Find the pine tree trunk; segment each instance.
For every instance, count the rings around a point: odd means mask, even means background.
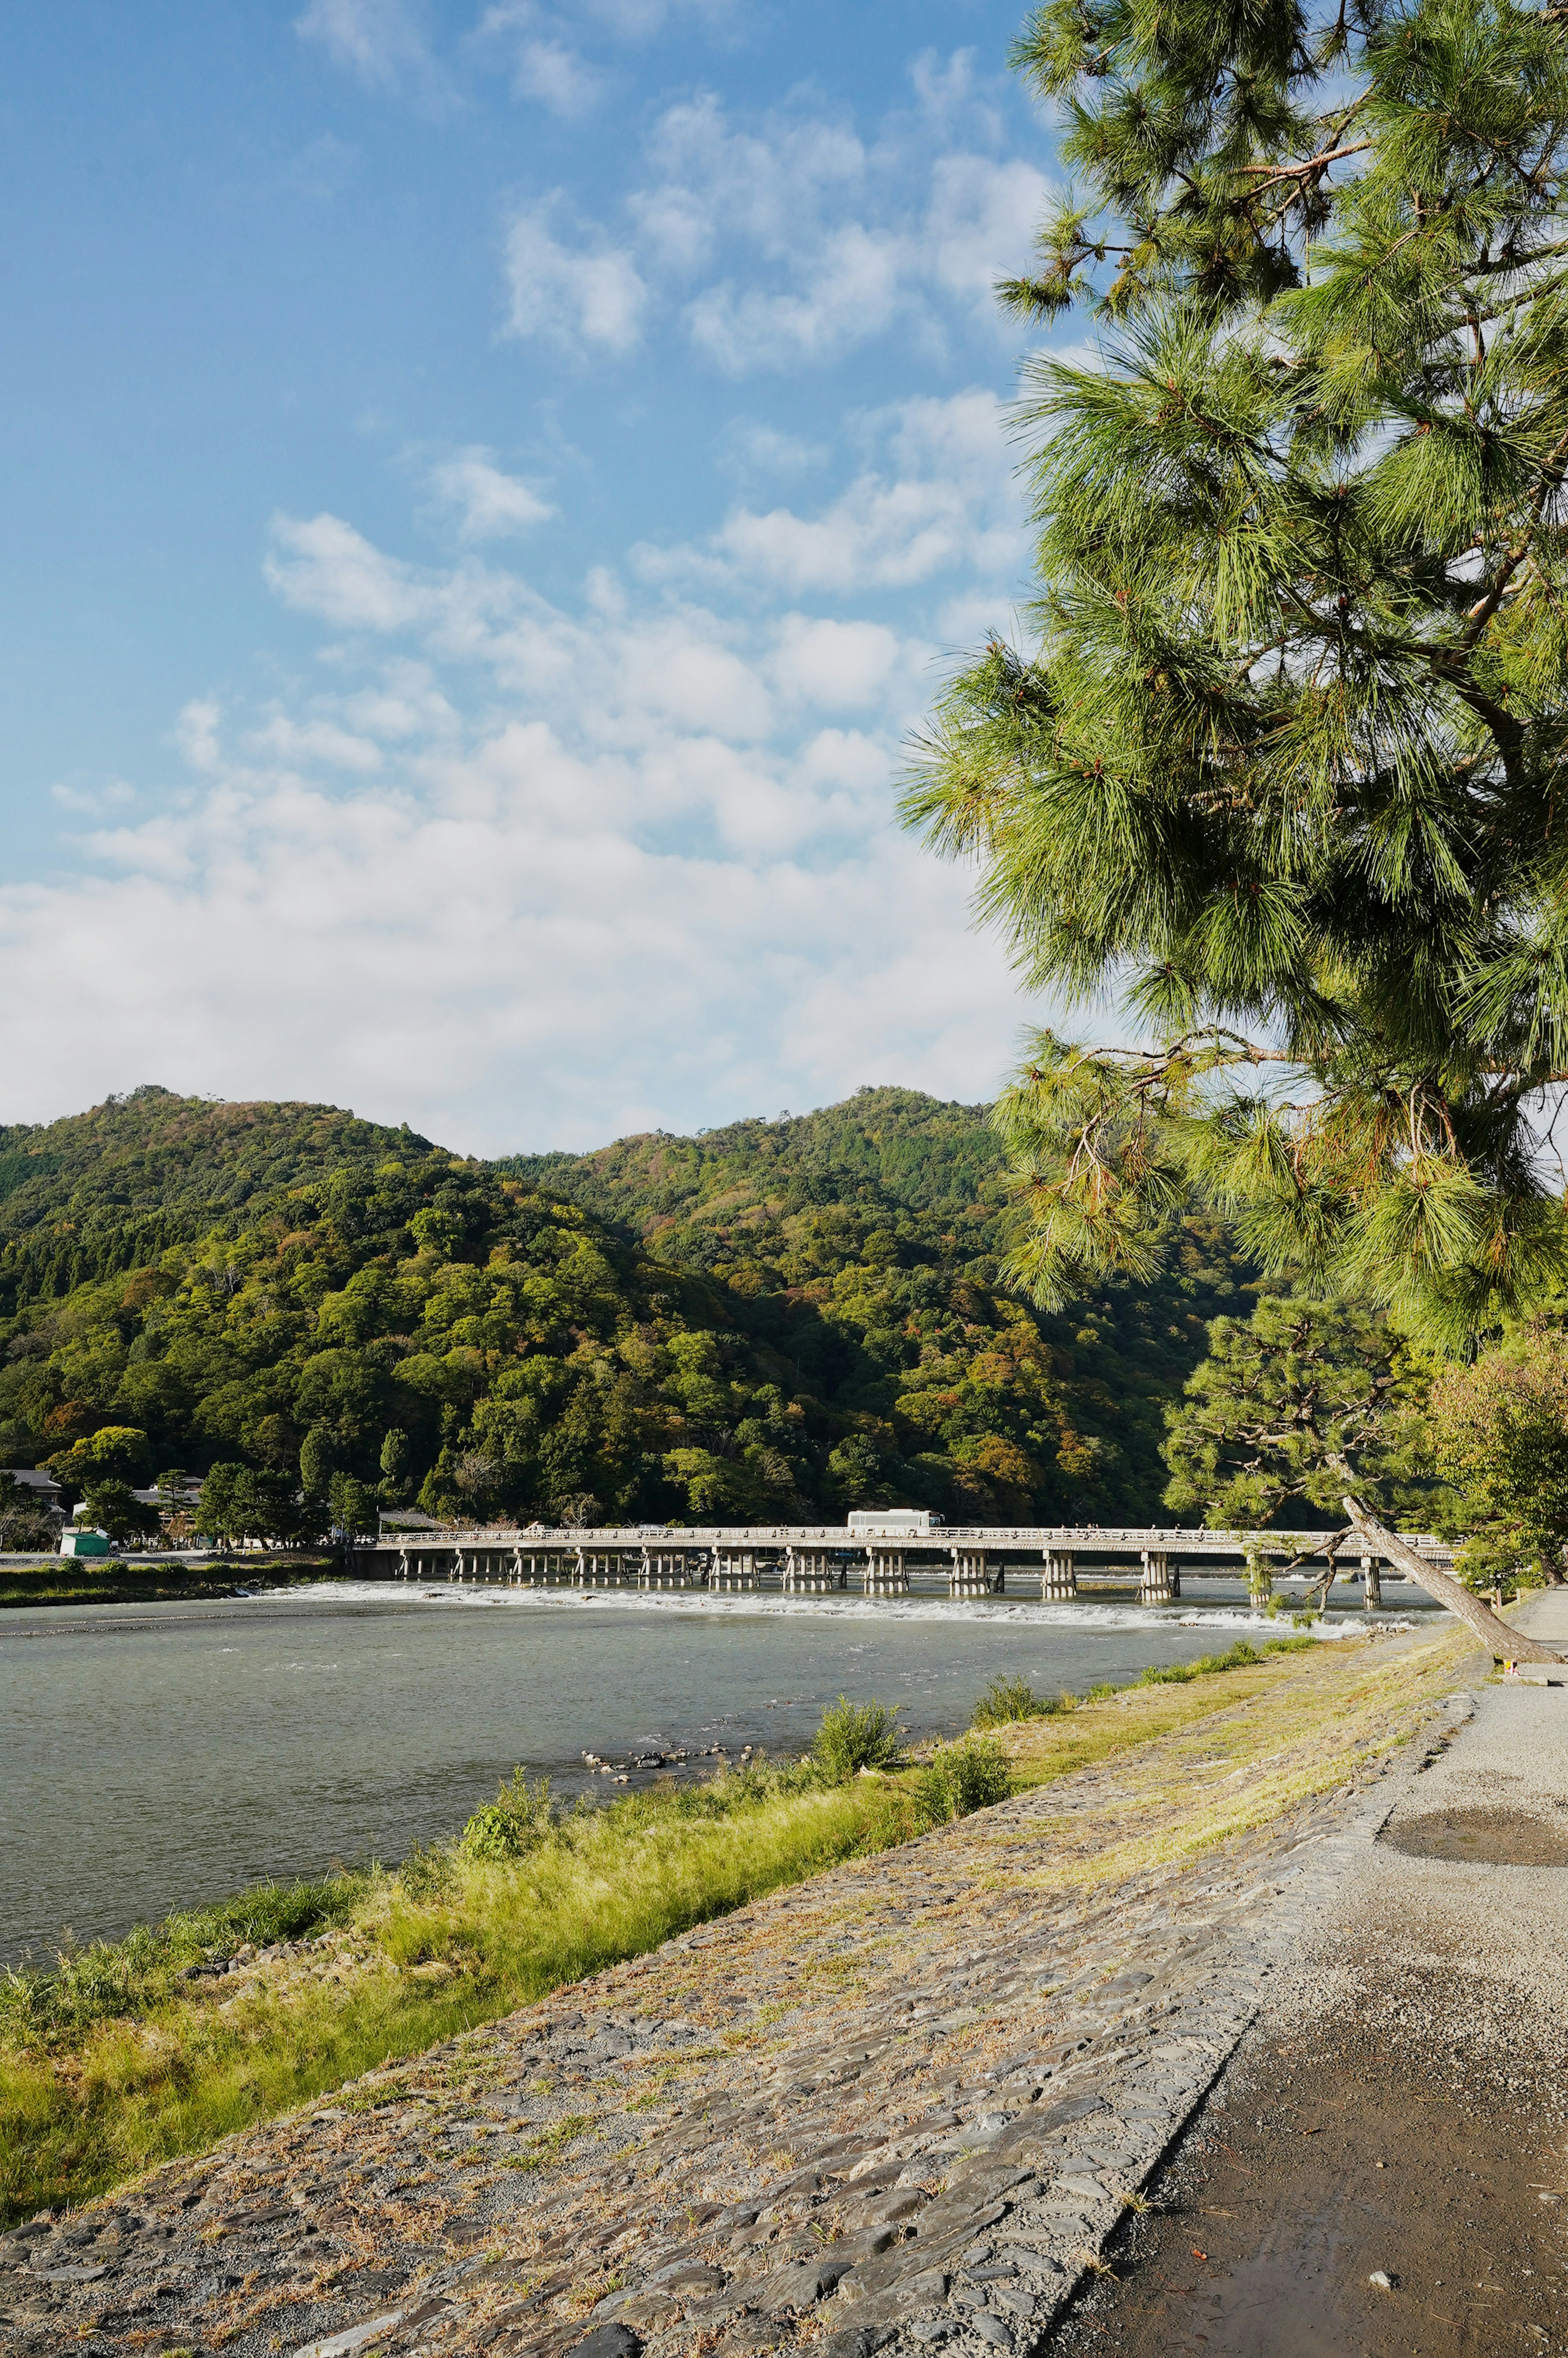
[[[1482,1645],[1496,1658],[1544,1662],[1561,1662],[1565,1657],[1507,1624],[1494,1610],[1446,1572],[1442,1571],[1380,1522],[1353,1496],[1342,1499],[1348,1519],[1367,1545],[1409,1574],[1432,1597],[1465,1621]]]

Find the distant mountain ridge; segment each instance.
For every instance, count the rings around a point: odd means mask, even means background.
[[[584,1155],[514,1155],[488,1163],[327,1106],[213,1104],[148,1087],[59,1122],[0,1130],[0,1463],[34,1463],[107,1424],[145,1434],[149,1462],[199,1471],[218,1458],[287,1476],[310,1441],[313,1460],[444,1513],[648,1520],[794,1520],[881,1502],[927,1505],[963,1521],[1150,1520],[1159,1509],[1163,1410],[1206,1347],[1206,1321],[1238,1303],[1253,1276],[1213,1222],[1188,1221],[1165,1274],[1147,1286],[1100,1284],[1058,1317],[1011,1296],[999,1276],[1011,1218],[998,1144],[981,1109],[880,1087],[809,1115],[739,1122],[691,1138],[644,1134]]]
[[[181,1097],[157,1085],[146,1085],[86,1111],[38,1125],[0,1125],[0,1303],[7,1277],[51,1292],[110,1267],[128,1267],[170,1242],[195,1238],[213,1221],[279,1189],[361,1161],[433,1149],[415,1133],[371,1123],[333,1107],[300,1102],[232,1102]]]
[[[1001,1148],[983,1107],[936,1100],[914,1090],[864,1087],[845,1102],[806,1115],[749,1119],[688,1137],[659,1132],[633,1135],[586,1154],[512,1155],[497,1164],[534,1186],[569,1195],[601,1217],[622,1221],[663,1257],[709,1266],[729,1257],[740,1264],[764,1246],[782,1216],[833,1204],[934,1223],[977,1251],[998,1249],[1003,1208]]]

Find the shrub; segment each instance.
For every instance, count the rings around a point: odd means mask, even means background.
[[[897,1721],[898,1710],[874,1702],[856,1705],[842,1695],[824,1714],[811,1748],[811,1758],[829,1783],[843,1783],[863,1768],[881,1770],[903,1766],[903,1750]]]
[[[469,1819],[460,1841],[461,1848],[470,1858],[496,1862],[515,1858],[533,1847],[556,1826],[556,1815],[547,1778],[530,1784],[524,1769],[518,1767],[510,1781],[500,1784],[494,1802],[484,1805]]]
[[[997,1739],[971,1734],[949,1744],[940,1744],[922,1780],[924,1800],[933,1819],[939,1822],[960,1818],[1009,1798],[1013,1786],[1009,1763]]]
[[[990,1683],[977,1704],[972,1719],[973,1728],[983,1731],[1054,1714],[1064,1708],[1060,1700],[1037,1695],[1026,1679],[997,1679]]]

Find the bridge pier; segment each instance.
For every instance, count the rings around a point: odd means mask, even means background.
[[[806,1594],[823,1594],[843,1589],[847,1585],[847,1570],[834,1551],[790,1545],[785,1550],[782,1579],[785,1593]]]
[[[567,1577],[560,1551],[543,1551],[518,1547],[514,1550],[511,1577],[513,1585],[533,1586],[561,1585]]]
[[[1369,1611],[1379,1609],[1382,1604],[1380,1580],[1381,1560],[1375,1556],[1363,1556],[1360,1561],[1364,1585],[1363,1609]]]
[[[579,1546],[575,1550],[576,1566],[574,1585],[582,1587],[621,1587],[624,1579],[624,1552],[620,1549],[595,1549]]]
[[[869,1595],[907,1595],[910,1591],[906,1555],[903,1548],[888,1548],[872,1545],[866,1549],[866,1560],[861,1577],[862,1594]]]
[[[714,1590],[748,1592],[761,1589],[761,1574],[757,1554],[752,1550],[739,1550],[719,1546],[713,1549],[709,1585]]]
[[[951,1562],[948,1579],[949,1598],[980,1596],[1004,1591],[1005,1568],[1000,1564],[994,1575],[989,1570],[987,1554],[983,1548],[956,1547],[950,1550]]]
[[[1043,1553],[1041,1577],[1041,1596],[1043,1602],[1063,1602],[1075,1600],[1078,1595],[1076,1555],[1071,1552],[1047,1548]]]
[[[637,1581],[641,1590],[685,1589],[693,1585],[693,1568],[690,1555],[686,1550],[652,1549],[644,1547]],[[697,1585],[705,1585],[706,1567],[701,1567],[695,1574]]]
[[[1168,1552],[1144,1549],[1141,1553],[1141,1603],[1146,1606],[1163,1605],[1180,1598],[1180,1569],[1173,1569]]]
[[[1273,1576],[1271,1563],[1258,1552],[1249,1551],[1246,1557],[1249,1605],[1260,1608],[1267,1604],[1273,1593]]]

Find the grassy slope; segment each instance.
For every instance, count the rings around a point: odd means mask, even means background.
[[[567,1827],[522,1861],[502,1866],[428,1854],[402,1871],[305,1892],[252,1895],[214,1916],[88,1952],[56,1978],[12,1979],[0,2009],[0,2207],[7,2217],[87,2196],[174,2152],[201,2150],[232,2130],[307,2101],[389,2058],[405,2056],[845,1857],[905,1840],[923,1824],[917,1781],[894,1778],[803,1792],[741,1779],[698,1791],[635,1797]],[[1410,1649],[1340,1641],[1185,1682],[1152,1683],[1010,1731],[1007,1740],[1019,1783],[1038,1787],[1114,1759],[1130,1772],[1109,1817],[1087,1844],[1081,1820],[1064,1821],[1061,1886],[1104,1884],[1156,1856],[1179,1856],[1258,1825],[1305,1794],[1332,1789],[1413,1729],[1469,1643],[1462,1632]],[[336,1920],[333,1944],[249,1976],[180,1985],[172,1977],[178,1960],[250,1934],[261,1940]],[[1007,1818],[995,1820],[995,1872],[1006,1872]]]

